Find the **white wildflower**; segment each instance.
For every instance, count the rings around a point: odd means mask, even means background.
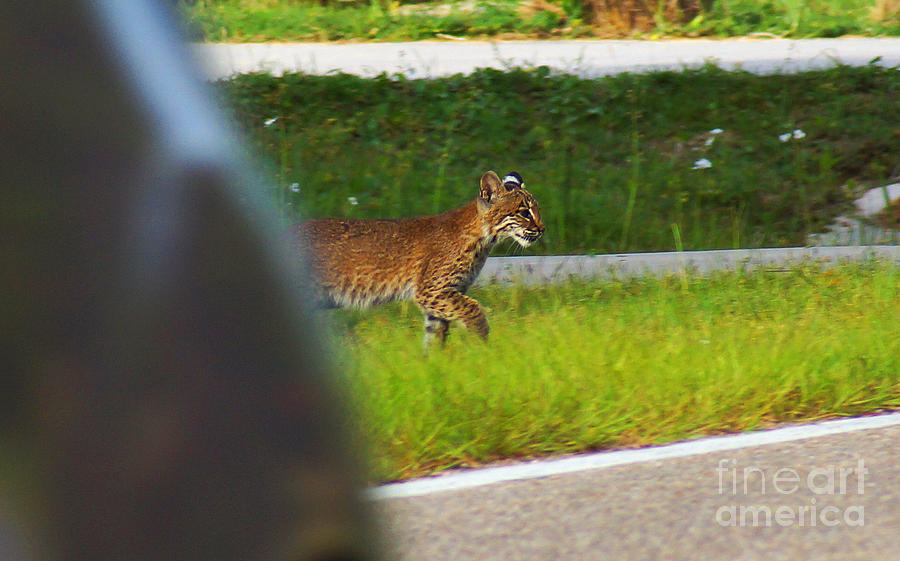
[[[785,133],[778,136],[779,140],[783,143],[788,142],[791,138],[791,133]]]
[[[709,131],[709,134],[714,135],[718,135],[723,133],[725,131],[724,130],[720,128],[716,128]]]
[[[265,127],[269,127],[273,125],[279,118],[279,116],[276,116],[271,118],[264,121],[264,125]]]
[[[353,196],[349,196],[347,199],[350,205],[358,205],[358,201],[356,197]]]
[[[714,142],[716,138],[715,136],[710,136],[705,140],[704,145],[707,147],[711,146]]]
[[[792,133],[793,138],[796,139],[802,139],[806,137],[806,133],[803,131],[799,129],[795,129]]]
[[[299,193],[301,190],[299,184],[295,182],[295,183],[290,184],[289,188],[291,192],[295,193]]]
[[[695,161],[692,169],[706,169],[712,167],[712,163],[706,158],[702,158],[696,161]]]

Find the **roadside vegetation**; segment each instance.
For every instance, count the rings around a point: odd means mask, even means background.
[[[820,231],[868,188],[888,183],[900,168],[900,70],[873,65],[764,77],[714,68],[585,79],[540,68],[512,68],[434,79],[384,75],[370,80],[349,75],[245,75],[217,84],[251,150],[266,156],[272,193],[287,221],[313,216],[390,217],[437,213],[470,202],[484,170],[520,171],[541,205],[548,232],[528,253],[596,253],[805,245],[809,233]],[[423,355],[421,317],[413,304],[399,303],[367,311],[335,310],[324,314],[336,362],[354,408],[356,431],[370,447],[372,482],[389,481],[500,461],[656,444],[706,435],[770,427],[778,423],[900,410],[900,269],[895,263],[871,262],[821,270],[816,266],[584,282],[572,281],[547,287],[487,286],[472,291],[487,309],[493,332],[487,346],[456,325],[446,348]],[[758,33],[794,37],[897,33],[894,2],[744,0],[652,3],[656,11],[613,11],[639,2],[469,2],[439,9],[435,4],[245,2],[208,0],[181,4],[201,37],[210,40],[397,40],[441,37],[592,37],[731,36]]]
[[[589,79],[551,73],[545,68],[478,71],[470,76],[413,80],[387,74],[371,80],[348,75],[245,75],[218,85],[254,150],[268,156],[273,193],[289,219],[297,219],[300,207],[310,216],[389,217],[436,213],[468,203],[476,195],[478,178],[487,169],[520,171],[540,203],[548,234],[528,252],[554,254],[805,245],[807,233],[819,231],[837,215],[850,209],[852,199],[868,188],[885,184],[900,164],[900,70],[871,66],[860,68],[842,67],[793,75],[758,76],[713,68]]]
[[[386,41],[476,38],[587,38],[731,37],[753,35],[801,38],[852,35],[876,36],[900,34],[900,0],[458,0],[451,2],[398,2],[387,0],[180,0],[179,7],[196,39],[210,41],[250,42],[263,41]]]
[[[550,287],[494,286],[474,290],[474,296],[487,306],[493,331],[488,345],[457,327],[445,348],[421,355],[421,316],[413,305],[396,304],[364,312],[337,310],[325,316],[334,334],[335,354],[358,413],[357,429],[370,445],[372,480],[385,481],[433,473],[452,467],[476,466],[495,461],[656,444],[706,435],[770,427],[777,423],[864,414],[900,408],[900,271],[896,264],[876,262],[841,266],[824,272],[815,267],[718,273],[705,278],[691,275],[591,282],[570,282]]]

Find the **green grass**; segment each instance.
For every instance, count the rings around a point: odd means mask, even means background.
[[[892,4],[893,13],[880,13],[876,6],[887,6],[893,0],[729,0],[716,2],[711,11],[694,21],[671,30],[676,34],[729,37],[761,33],[793,38],[836,37],[847,35],[895,35],[900,33],[900,15],[896,14],[897,4]]]
[[[197,39],[227,42],[374,40],[387,41],[400,41],[432,39],[440,34],[476,36],[496,36],[504,33],[547,34],[560,25],[560,18],[543,12],[527,17],[520,16],[513,3],[487,3],[477,12],[458,10],[437,14],[423,13],[404,15],[383,8],[376,3],[370,6],[327,6],[294,3],[250,4],[236,0],[222,2],[182,3],[181,8],[191,32]]]
[[[247,75],[219,84],[251,146],[274,163],[269,176],[276,197],[292,217],[301,206],[309,216],[393,217],[436,213],[465,204],[476,196],[478,178],[487,169],[520,171],[540,203],[548,232],[530,253],[578,253],[694,249],[804,245],[807,233],[817,231],[851,206],[851,200],[864,189],[885,183],[900,154],[900,70],[869,66],[763,77],[713,68],[593,79],[551,74],[546,68],[479,71],[470,76],[412,80],[394,75],[368,79],[347,75]],[[778,136],[796,129],[804,130],[805,138],[781,142]],[[709,169],[692,169],[701,157],[712,162]]]
[[[768,427],[779,422],[856,415],[900,407],[900,271],[895,264],[873,263],[842,266],[824,273],[808,265],[785,271],[728,272],[704,278],[696,276],[570,283],[540,288],[490,286],[472,294],[487,307],[492,330],[488,345],[455,325],[447,346],[423,355],[421,318],[413,305],[396,304],[366,312],[329,311],[338,361],[358,410],[357,428],[371,445],[373,480],[391,480],[501,460],[655,444],[705,435]]]
[[[613,10],[599,17],[592,17],[591,1],[566,0],[526,3],[509,0],[478,0],[466,3],[410,3],[348,1],[318,2],[287,0],[180,0],[179,7],[193,35],[200,40],[242,42],[253,41],[418,40],[448,35],[473,38],[578,37],[729,37],[760,33],[789,37],[832,37],[850,34],[871,36],[900,34],[900,16],[896,0],[720,0],[712,2],[708,12],[668,14],[657,9],[658,4],[648,0],[635,19],[621,16],[630,10]]]

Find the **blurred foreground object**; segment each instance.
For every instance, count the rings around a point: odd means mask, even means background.
[[[288,270],[287,246],[276,239],[277,217],[265,202],[259,185],[197,78],[163,3],[138,0],[55,2],[5,2],[0,9],[3,79],[0,127],[0,309],[2,385],[0,392],[0,552],[3,559],[116,560],[347,560],[376,558],[347,436],[342,431],[340,400],[296,290],[299,274]]]

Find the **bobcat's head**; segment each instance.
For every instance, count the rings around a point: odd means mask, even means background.
[[[479,203],[479,207],[483,210],[484,224],[489,231],[484,233],[498,240],[513,239],[524,248],[538,239],[545,230],[537,201],[526,189],[522,178],[517,172],[510,172],[501,180],[495,172],[489,171],[482,176]]]

